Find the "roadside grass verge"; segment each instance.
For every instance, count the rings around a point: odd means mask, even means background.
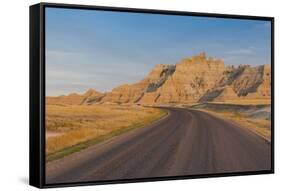
[[[194,109],[195,109],[211,113],[212,114],[220,117],[224,119],[227,119],[237,124],[241,127],[246,128],[263,138],[269,142],[271,142],[271,121],[270,119],[258,118],[254,118],[246,112],[242,112],[238,110],[237,109],[237,104],[236,106],[235,104],[233,109],[230,107],[226,109],[222,110],[216,109],[212,106],[212,108],[208,108],[208,107],[207,103],[205,106],[199,104],[197,108],[195,105]],[[252,111],[253,112],[257,111],[257,109]],[[259,107],[257,106],[253,106],[257,108]]]
[[[132,106],[108,105],[80,106],[57,106],[49,105],[47,108],[47,117],[46,124],[47,130],[62,132],[62,135],[46,139],[46,162],[48,162],[59,159],[68,155],[109,139],[134,129],[143,127],[166,116],[168,112],[165,110],[154,108],[147,108],[140,106],[130,105]]]
[[[227,104],[244,105],[266,105],[271,104],[271,99],[267,98],[261,99],[257,99],[251,98],[253,99],[247,98],[249,99],[242,99],[228,100],[224,102],[218,102],[220,101],[212,102],[211,103],[223,104]]]

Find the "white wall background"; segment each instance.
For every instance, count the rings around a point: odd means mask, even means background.
[[[37,190],[28,185],[28,121],[29,116],[28,112],[29,70],[29,5],[40,2],[36,0],[30,0],[26,1],[22,0],[2,0],[0,7],[0,96],[0,190],[7,191],[11,190],[15,191],[20,190]],[[84,191],[88,190],[111,191],[120,190],[124,191],[153,190],[214,190],[218,191],[223,190],[233,191],[242,190],[271,190],[277,187],[281,188],[281,172],[280,167],[281,157],[280,153],[281,139],[280,131],[281,113],[281,102],[280,104],[281,91],[278,87],[281,82],[281,68],[279,65],[280,58],[279,53],[280,53],[281,15],[279,1],[275,0],[257,0],[253,1],[239,0],[233,0],[229,1],[221,0],[214,0],[210,1],[202,0],[108,0],[98,0],[94,1],[88,0],[53,0],[53,2],[57,2],[96,5],[159,9],[201,12],[271,16],[275,16],[275,65],[276,83],[275,104],[276,108],[275,113],[275,129],[276,147],[275,151],[276,171],[275,175],[262,175],[235,177],[219,178],[200,179],[143,183],[120,184],[114,185],[91,186],[57,189],[52,190],[61,190]]]

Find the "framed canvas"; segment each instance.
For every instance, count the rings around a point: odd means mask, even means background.
[[[243,175],[266,174],[274,172],[274,17],[249,16],[124,8],[42,3],[30,6],[30,185],[42,188],[68,186],[153,181]]]

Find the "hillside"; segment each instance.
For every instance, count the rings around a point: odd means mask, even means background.
[[[144,79],[134,84],[127,84],[114,88],[111,92],[105,93],[100,93],[94,90],[90,90],[84,94],[80,95],[76,94],[71,94],[67,96],[53,97],[47,97],[47,104],[74,104],[119,103],[129,103],[149,105],[166,104],[178,103],[183,104],[201,102],[221,102],[236,101],[248,99],[270,99],[271,95],[271,70],[270,65],[255,66],[243,65],[236,67],[226,67],[221,59],[207,57],[205,53],[201,53],[190,58],[185,58],[174,65],[160,64],[156,65]]]
[[[47,96],[46,99],[46,104],[51,105],[79,105],[91,103],[100,101],[104,94],[101,93],[93,89],[89,89],[88,91],[83,94],[72,93],[68,95],[65,96],[65,95],[55,97]]]

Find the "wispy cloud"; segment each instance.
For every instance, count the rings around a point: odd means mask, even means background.
[[[48,94],[55,95],[66,94],[70,92],[82,92],[89,88],[94,88],[100,91],[109,91],[113,88],[121,84],[128,83],[134,83],[142,79],[157,63],[174,64],[183,58],[188,56],[192,56],[204,50],[209,56],[221,58],[225,58],[227,64],[241,64],[248,63],[261,64],[270,61],[270,28],[270,22],[233,19],[232,20],[226,19],[186,17],[181,17],[169,15],[163,19],[163,16],[155,15],[132,14],[128,13],[131,17],[116,13],[103,13],[99,11],[86,11],[50,9],[46,12],[46,72],[47,76],[46,85]]]
[[[270,22],[266,22],[264,25],[265,28],[271,28],[271,23]]]
[[[226,52],[226,54],[231,55],[252,55],[256,54],[256,49],[253,47],[249,47],[247,48],[243,48],[231,50]]]
[[[151,69],[150,66],[145,69],[142,64],[132,59],[124,59],[110,56],[106,57],[102,57],[94,52],[90,55],[86,53],[73,52],[53,50],[47,50],[46,55],[46,61],[47,95],[56,95],[67,94],[73,92],[83,92],[90,87],[102,92],[109,91],[113,88],[121,84],[130,83],[134,83],[142,79],[147,72]]]

